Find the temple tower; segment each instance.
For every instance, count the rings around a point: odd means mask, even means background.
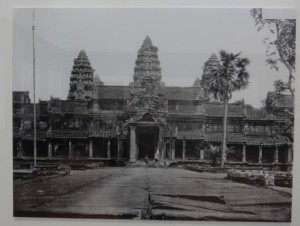
[[[206,62],[205,62],[202,76],[202,80],[211,75],[212,70],[214,70],[218,69],[218,66],[219,68],[221,64],[218,58],[214,52]]]
[[[196,78],[193,84],[193,87],[201,87],[201,80],[198,78]]]
[[[159,112],[166,111],[166,101],[164,98],[164,88],[161,81],[161,71],[160,62],[157,54],[158,48],[152,45],[152,42],[149,36],[146,37],[141,47],[138,51],[137,58],[135,64],[133,79],[134,80],[130,85],[130,99],[127,106],[130,112],[136,112],[137,110],[142,111],[140,110],[151,109],[152,111]]]
[[[146,88],[148,84],[152,84],[160,86],[161,84],[161,71],[160,62],[158,58],[157,51],[158,53],[158,48],[152,45],[152,42],[149,36],[146,36],[146,37],[141,47],[138,52],[137,58],[135,64],[134,73],[133,77],[134,81],[132,85],[137,88]]]
[[[93,86],[94,75],[93,77],[94,70],[92,68],[88,58],[84,50],[81,50],[78,56],[74,61],[73,69],[72,70],[70,80],[70,87],[68,97],[69,100],[91,100],[92,98]]]
[[[130,162],[135,162],[139,158],[143,158],[148,157],[152,160],[156,155],[163,159],[165,156],[165,144],[164,142],[165,130],[168,126],[165,119],[167,112],[167,101],[164,97],[164,87],[161,81],[161,68],[157,53],[158,52],[158,48],[152,45],[152,42],[149,36],[147,36],[138,52],[134,70],[133,81],[130,85],[130,96],[127,105],[127,111],[130,116],[130,120],[127,121],[127,126],[129,131],[130,141]]]
[[[210,57],[204,64],[203,72],[201,82],[200,82],[202,85],[202,81],[211,76],[213,70],[217,70],[221,65],[221,64],[216,54],[214,52]],[[213,96],[208,94],[208,89],[206,87],[202,87],[204,92],[204,96],[209,98],[212,101],[218,101]],[[195,81],[195,84],[199,84],[199,81]]]
[[[94,80],[93,81],[95,86],[103,86],[104,84],[101,80],[98,74],[97,73],[94,77]]]

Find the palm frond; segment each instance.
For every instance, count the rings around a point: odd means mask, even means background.
[[[249,83],[249,74],[246,69],[246,67],[250,62],[248,58],[240,58],[241,52],[237,53],[238,54],[229,53],[224,50],[220,50],[219,55],[220,53],[220,58],[222,65],[217,68],[212,70],[210,76],[206,76],[204,80],[203,78],[202,84],[207,88],[209,93],[213,94],[215,98],[219,98],[222,99],[227,98],[231,98],[232,92],[246,88]]]

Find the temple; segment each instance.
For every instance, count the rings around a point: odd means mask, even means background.
[[[208,93],[206,88],[202,86],[202,79],[206,76],[210,76],[211,69],[220,65],[218,57],[213,53],[204,66],[202,78],[195,78],[195,83],[188,87],[176,87],[166,86],[162,80],[162,74],[158,52],[158,48],[153,45],[148,35],[138,51],[133,74],[133,81],[127,86],[108,86],[94,72],[86,53],[82,50],[76,58],[71,72],[68,96],[66,100],[51,97],[49,101],[38,101],[37,106],[37,151],[38,161],[51,160],[55,161],[66,160],[121,160],[132,163],[145,158],[153,159],[156,154],[161,160],[180,161],[211,161],[211,154],[206,148],[208,144],[221,145],[222,136],[223,104]],[[227,147],[231,150],[226,155],[226,164],[249,165],[287,165],[292,164],[293,146],[293,136],[292,121],[289,126],[287,122],[292,120],[289,113],[293,112],[294,106],[293,98],[288,95],[283,95],[279,98],[273,98],[274,93],[270,92],[267,97],[265,107],[258,109],[246,104],[243,100],[228,105]],[[13,92],[13,155],[15,160],[33,159],[33,105],[30,100],[28,91],[22,92]]]

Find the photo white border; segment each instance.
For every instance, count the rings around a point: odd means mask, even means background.
[[[66,219],[44,218],[13,218],[12,167],[12,37],[12,9],[15,8],[111,8],[140,8],[144,7],[161,8],[228,8],[296,8],[297,12],[300,8],[300,0],[25,0],[0,0],[0,95],[0,189],[0,225],[7,226],[13,225],[32,226],[73,225],[71,226],[94,225],[154,225],[158,226],[163,225],[199,225],[203,226],[228,225],[289,225],[300,226],[300,153],[296,151],[300,149],[300,122],[299,108],[300,106],[300,81],[296,75],[295,130],[294,157],[294,166],[293,170],[294,174],[293,194],[292,223],[270,223],[224,222],[217,221],[211,222],[196,221],[192,222],[170,221],[143,221],[121,220],[85,219]],[[298,71],[300,63],[298,43],[300,36],[300,19],[298,12],[297,17],[297,36],[296,71]]]

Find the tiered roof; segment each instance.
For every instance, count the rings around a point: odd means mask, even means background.
[[[200,78],[196,78],[193,84],[194,87],[201,87],[201,82]]]
[[[160,85],[161,79],[161,71],[160,62],[158,58],[157,51],[158,53],[158,48],[152,45],[152,42],[149,36],[146,36],[146,37],[141,47],[138,52],[137,58],[135,64],[133,80],[134,78],[134,86],[140,87],[140,86],[144,88],[144,82],[148,82],[148,81],[153,79],[154,83],[159,83]]]
[[[167,102],[164,97],[163,87],[161,80],[161,71],[160,64],[157,53],[158,52],[158,48],[152,45],[152,42],[149,36],[147,36],[138,52],[137,57],[135,64],[134,73],[133,78],[134,82],[130,84],[130,97],[126,107],[126,112],[146,112],[153,111],[157,112],[166,113],[167,109]]]
[[[271,115],[267,113],[266,109],[263,108],[259,109],[254,108],[250,105],[246,105],[245,107],[245,111],[246,115],[245,115],[248,120],[259,120],[257,121],[266,120],[274,120],[274,117]]]
[[[274,146],[274,144],[279,145],[284,145],[290,142],[288,138],[286,136],[278,135],[275,137],[269,137],[251,136],[247,136],[246,139],[246,143],[247,145],[251,145],[256,146],[256,145],[267,146]]]
[[[94,99],[107,99],[124,100],[128,100],[129,98],[130,89],[129,86],[95,86],[94,89]]]
[[[244,143],[244,136],[241,134],[232,134],[228,133],[226,137],[226,143],[231,144]],[[220,143],[222,142],[222,134],[220,133],[216,133],[214,134],[207,134],[205,135],[205,139],[207,142]]]
[[[24,132],[20,132],[20,137],[24,140],[33,140],[34,138],[34,132],[32,131],[28,131]],[[45,141],[47,138],[47,132],[46,130],[40,131],[42,130],[38,130],[36,134],[36,139],[39,141]]]
[[[130,92],[130,87],[126,86],[95,86],[94,89],[94,99],[117,99],[128,100]],[[165,87],[164,90],[164,94],[166,99],[171,100],[197,100],[202,99],[201,90],[195,87]]]
[[[203,99],[202,92],[201,90],[196,87],[165,87],[165,98],[169,100],[196,100]]]
[[[208,88],[202,85],[203,83],[204,85],[204,81],[208,79],[211,75],[213,70],[217,70],[221,65],[221,64],[216,54],[214,52],[206,62],[205,62],[203,70],[202,77],[200,83],[204,92],[204,96],[209,98],[212,101],[217,101],[213,95],[208,92]],[[195,83],[197,84],[196,80]]]
[[[70,88],[69,92],[68,99],[73,100],[89,100],[92,98],[93,82],[94,77],[93,75],[94,71],[92,68],[88,58],[84,50],[81,50],[78,56],[74,61],[73,69],[72,70],[72,74],[70,78]]]
[[[280,108],[285,108],[290,109],[294,108],[294,99],[291,95],[283,94],[279,96],[281,97],[276,96],[274,92],[268,92],[267,97],[266,103],[270,105],[272,105],[267,107]]]
[[[36,115],[37,117],[44,116],[48,115],[47,105],[48,107],[47,103],[37,103],[36,106]],[[25,115],[28,116],[33,116],[34,112],[34,105],[31,103],[29,104],[24,105],[23,111],[24,117]]]
[[[95,131],[93,130],[89,132],[89,137],[100,138],[109,138],[116,137],[117,132],[115,131],[117,130],[97,130]]]
[[[224,107],[225,106],[221,103],[206,103],[202,106],[205,110],[205,114],[209,117],[223,117]],[[228,104],[228,117],[244,117],[244,105],[240,104]]]
[[[88,131],[84,130],[80,131],[79,130],[75,131],[67,130],[49,130],[47,136],[48,134],[48,137],[59,139],[74,138],[80,139],[84,139],[88,138]]]
[[[64,100],[54,99],[55,100],[50,100],[48,106],[47,105],[48,111],[52,114],[84,114],[88,112],[87,108],[87,104],[84,102],[68,101]]]
[[[105,85],[104,84],[101,80],[98,74],[96,74],[93,81],[94,83],[94,85],[101,86]]]
[[[202,77],[202,81],[206,77],[211,75],[212,70],[214,70],[218,69],[218,66],[219,68],[221,64],[216,54],[214,52],[206,62],[205,61]]]
[[[30,103],[29,92],[30,91],[14,91],[13,94],[13,103],[18,103],[23,104]]]
[[[197,130],[199,131],[178,131],[178,133],[177,138],[180,139],[196,140],[200,140],[205,138],[204,137],[201,131]]]

